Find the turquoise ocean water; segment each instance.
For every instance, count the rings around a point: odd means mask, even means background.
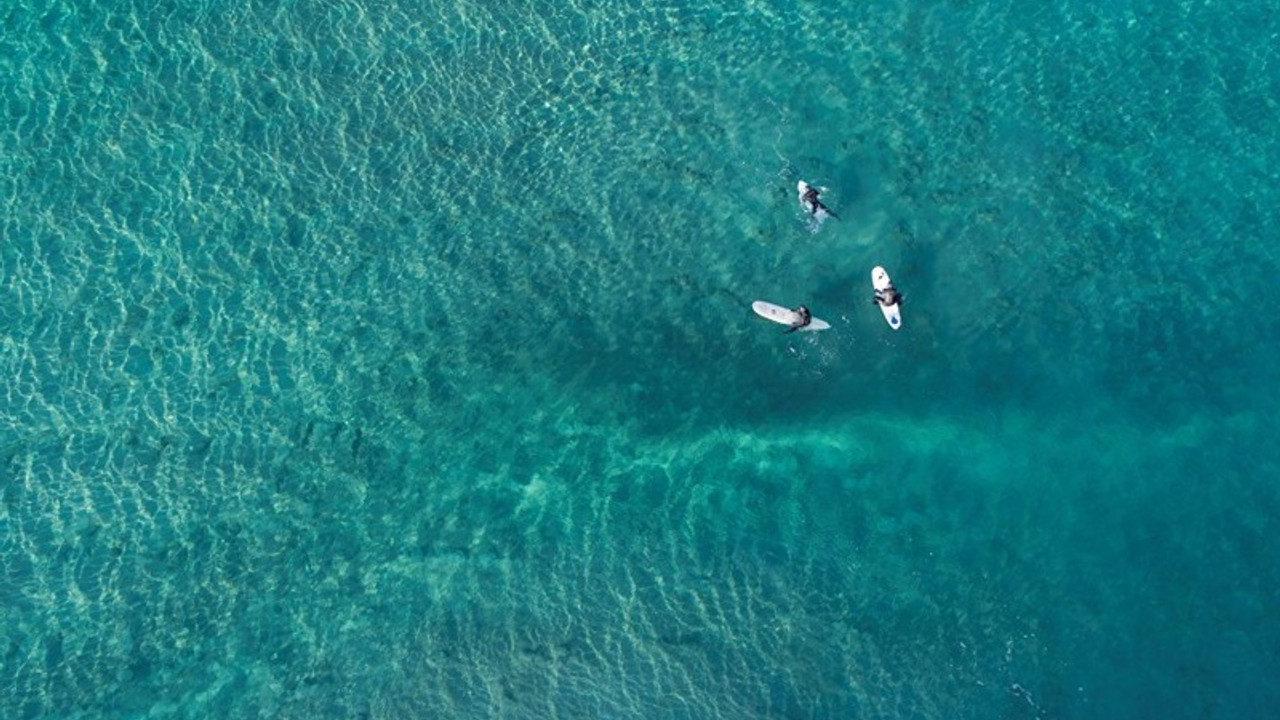
[[[0,9],[0,718],[1259,718],[1280,716],[1280,453],[1277,449],[1280,159],[1280,13],[1271,2],[707,2],[484,1],[186,2],[8,0]],[[749,311],[752,299],[809,305],[833,330],[785,336]],[[885,265],[906,297],[904,330],[891,332],[869,301],[871,266]],[[840,219],[812,229],[794,199],[798,178],[824,185]]]

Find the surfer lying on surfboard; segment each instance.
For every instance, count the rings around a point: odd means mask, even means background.
[[[798,182],[799,199],[801,204],[811,215],[817,217],[821,213],[838,219],[838,216],[819,200],[820,193],[825,192],[826,188],[818,188],[810,185],[803,181]]]
[[[793,332],[809,325],[813,319],[810,311],[806,306],[802,305],[797,308],[793,311],[798,315],[797,319],[787,330],[783,330],[784,334]]]

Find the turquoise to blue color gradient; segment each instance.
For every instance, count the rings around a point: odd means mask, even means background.
[[[0,12],[0,711],[6,720],[540,718],[1232,719],[1280,716],[1280,459],[1275,425],[1280,398],[1280,15],[1273,2],[867,0],[842,2],[344,1],[7,0]],[[787,335],[749,310],[752,299],[810,307],[832,330]],[[885,265],[906,297],[903,330],[891,331],[870,301],[870,268]],[[821,185],[840,218],[812,228],[795,199],[798,179]]]

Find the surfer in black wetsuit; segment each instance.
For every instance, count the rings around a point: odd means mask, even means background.
[[[801,201],[808,209],[811,215],[816,216],[820,210],[833,217],[839,217],[819,200],[820,192],[818,188],[810,185],[806,185],[806,189],[801,197]]]
[[[787,330],[783,330],[784,334],[793,332],[810,324],[812,319],[810,310],[805,306],[801,305],[793,311],[799,315],[798,321],[790,326]]]
[[[872,301],[876,304],[886,307],[892,306],[901,302],[903,297],[891,283],[889,286],[882,290],[876,290]]]

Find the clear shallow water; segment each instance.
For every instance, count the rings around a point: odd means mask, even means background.
[[[0,48],[3,382],[0,623],[4,718],[397,717],[1265,717],[1280,707],[1276,453],[1272,420],[1277,394],[1277,16],[1267,5],[940,3],[685,6],[550,3],[78,6],[24,2],[7,7]],[[836,328],[816,337],[783,336],[748,311],[753,298],[808,304]],[[892,335],[867,300],[869,267],[885,264],[907,296],[904,331]],[[797,178],[823,183],[841,219],[811,233],[793,198]]]

